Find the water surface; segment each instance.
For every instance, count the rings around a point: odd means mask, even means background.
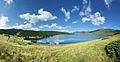
[[[46,38],[39,40],[37,40],[37,43],[42,44],[48,44],[52,45],[59,44],[69,44],[73,43],[82,42],[93,40],[105,37],[109,36],[111,35],[100,35],[86,34],[82,34],[78,35],[57,35],[52,37]]]

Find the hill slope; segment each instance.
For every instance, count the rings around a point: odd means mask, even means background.
[[[120,36],[120,35],[111,36],[106,39],[105,40],[101,39],[85,42],[72,44],[64,45],[20,45],[17,43],[15,43],[7,41],[7,37],[2,35],[0,35],[0,62],[34,62],[32,61],[37,62],[113,62],[115,61],[109,58],[108,57],[105,52],[104,49],[106,45],[114,40],[118,40]],[[19,39],[19,41],[23,41],[21,40]]]
[[[109,34],[120,33],[120,30],[107,29],[97,29],[99,30],[89,31],[85,31],[79,32],[75,32],[75,34]]]
[[[0,34],[4,34],[8,36],[9,35],[16,35],[20,37],[24,37],[26,40],[37,39],[35,40],[49,37],[56,35],[63,34],[71,34],[66,32],[50,31],[36,31],[28,30],[14,29],[0,29]]]

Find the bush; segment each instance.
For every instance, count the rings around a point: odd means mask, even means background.
[[[9,42],[13,42],[13,43],[16,43],[20,45],[32,45],[33,44],[33,42],[26,42],[26,41],[24,41],[24,39],[22,37],[12,36],[10,37]],[[36,42],[34,41],[34,42]]]
[[[120,34],[120,33],[116,33],[112,34],[115,35]]]
[[[103,38],[101,39],[103,40],[107,39],[109,38],[105,37]]]
[[[115,62],[119,62],[120,60],[120,40],[116,40],[116,41],[110,43],[105,47],[106,53],[110,58],[115,58]]]
[[[32,43],[36,43],[38,41],[36,40],[31,40]]]

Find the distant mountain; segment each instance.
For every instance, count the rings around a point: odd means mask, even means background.
[[[23,31],[25,30],[19,29],[7,29],[5,30],[16,31]]]
[[[76,33],[88,33],[92,31],[76,31],[78,32],[73,32]]]
[[[120,33],[120,30],[107,29],[97,29],[99,30],[92,31],[89,33],[101,34],[111,34],[116,33]]]
[[[87,31],[78,32],[75,32],[75,34],[109,34],[120,33],[120,30],[107,29],[97,29],[99,30],[89,31],[85,32]]]

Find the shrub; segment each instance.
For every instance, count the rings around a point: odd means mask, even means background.
[[[32,43],[36,43],[38,41],[36,40],[31,40]]]
[[[112,34],[115,35],[120,34],[120,33],[116,33]]]
[[[103,40],[107,39],[109,38],[105,37],[103,38],[101,39]]]
[[[120,61],[120,40],[116,40],[116,41],[110,43],[105,47],[106,53],[110,58],[115,58],[115,60],[116,62]]]
[[[26,41],[24,41],[24,39],[22,37],[12,36],[10,37],[9,42],[13,42],[13,43],[16,43],[20,45],[32,45],[33,44],[33,42],[26,42]],[[36,42],[34,41],[34,42]]]

